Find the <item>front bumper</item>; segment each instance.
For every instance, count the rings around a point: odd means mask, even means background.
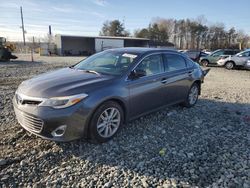
[[[248,61],[244,66],[245,69],[249,69],[250,71],[250,61]]]
[[[38,136],[49,140],[58,141],[69,141],[78,139],[83,137],[87,137],[87,128],[88,122],[90,115],[90,111],[88,108],[84,108],[84,104],[82,103],[77,104],[71,107],[66,108],[62,109],[55,109],[48,107],[41,107],[29,105],[18,105],[14,97],[13,102],[14,110],[16,115],[16,119],[23,128],[32,133]],[[55,130],[56,131],[61,128],[62,126],[64,131],[60,130],[62,134],[55,134]]]

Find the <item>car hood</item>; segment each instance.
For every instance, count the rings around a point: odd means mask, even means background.
[[[114,76],[99,75],[92,73],[88,73],[80,70],[68,68],[64,68],[58,70],[47,73],[42,74],[21,83],[19,87],[17,92],[28,96],[35,97],[41,97],[45,98],[63,96],[67,96],[74,95],[82,93],[87,93],[94,87],[100,87],[105,82],[114,78]]]

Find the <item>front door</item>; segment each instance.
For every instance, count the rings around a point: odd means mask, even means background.
[[[138,78],[129,80],[128,87],[130,92],[129,105],[129,117],[135,117],[144,113],[150,111],[163,105],[163,91],[164,83],[163,85],[165,75],[163,63],[161,54],[156,54],[150,55],[144,58],[134,70],[138,72],[144,72],[145,74]]]

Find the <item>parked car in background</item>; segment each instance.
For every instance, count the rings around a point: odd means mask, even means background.
[[[211,51],[207,49],[204,49],[201,51],[209,55],[212,53]]]
[[[191,60],[181,53],[176,51],[145,48],[123,48],[108,50],[93,55],[73,66],[40,75],[21,83],[17,90],[13,99],[14,110],[18,121],[25,130],[44,138],[56,141],[68,141],[84,137],[92,140],[96,142],[105,142],[112,138],[118,131],[123,123],[156,110],[167,105],[180,103],[187,107],[191,107],[197,103],[198,96],[201,92],[201,85],[208,70],[204,71],[199,65]]]
[[[199,61],[201,57],[205,57],[209,55],[208,54],[199,50],[186,50],[188,51],[183,51],[183,54],[187,55],[189,58],[196,62],[200,62]]]
[[[234,55],[240,52],[240,50],[236,49],[221,49],[217,50],[213,52],[209,55],[205,57],[201,57],[199,63],[204,66],[209,66],[207,65],[212,64],[217,65],[217,61],[223,58],[226,58],[231,55]]]
[[[248,69],[250,69],[250,49],[248,49],[244,51],[237,54],[233,56],[230,56],[226,58],[221,59],[216,63],[220,66],[225,66],[225,68],[229,69],[233,69],[235,67],[242,67]]]

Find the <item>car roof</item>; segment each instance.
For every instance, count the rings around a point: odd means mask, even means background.
[[[244,51],[241,52],[245,52],[250,51],[250,47],[249,49],[245,49]]]
[[[223,50],[230,51],[241,51],[238,49],[225,49]]]
[[[108,51],[122,52],[127,53],[134,53],[142,55],[143,54],[153,52],[174,52],[180,54],[181,54],[181,53],[175,50],[168,49],[158,48],[153,48],[137,47],[124,47],[126,48],[121,48],[109,49]]]

